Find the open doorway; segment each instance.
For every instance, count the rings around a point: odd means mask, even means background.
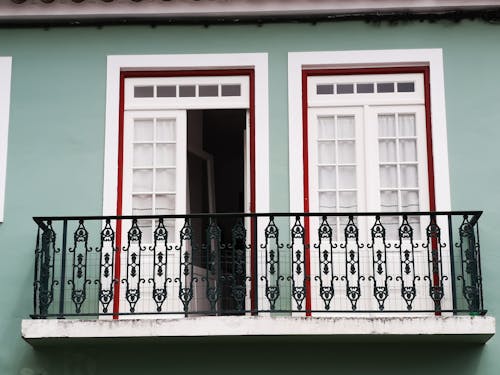
[[[246,109],[218,109],[214,110],[187,110],[187,167],[188,171],[187,192],[187,209],[189,213],[240,213],[245,211],[245,133],[247,113]],[[220,294],[217,310],[228,313],[242,308],[235,306],[234,298],[231,293],[234,287],[232,276],[234,265],[232,230],[236,222],[237,217],[218,217],[216,224],[220,230],[220,245],[217,259],[212,259],[209,250],[212,241],[207,230],[211,224],[208,218],[204,219],[196,219],[192,221],[194,243],[199,244],[198,251],[193,252],[193,261],[199,267],[206,270],[206,278],[213,277],[218,281],[213,281]]]

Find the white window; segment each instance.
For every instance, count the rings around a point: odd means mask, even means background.
[[[12,59],[11,57],[0,57],[0,222],[4,222],[4,211],[6,176],[7,162],[8,130],[9,122],[10,100],[11,69]]]

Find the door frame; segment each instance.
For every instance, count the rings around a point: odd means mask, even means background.
[[[249,117],[250,195],[248,211],[253,212],[269,212],[269,175],[268,112],[268,77],[267,54],[263,53],[254,54],[223,54],[108,56],[107,75],[106,123],[104,168],[103,215],[122,215],[122,193],[121,182],[123,178],[123,131],[124,109],[124,87],[125,79],[131,77],[158,77],[248,75],[250,83],[249,104]],[[117,240],[115,258],[115,275],[120,275],[121,222],[117,220],[116,235]],[[113,318],[118,319],[119,303],[119,282],[115,282]],[[252,310],[258,301],[251,300]],[[258,228],[251,228],[252,233]],[[251,269],[252,275],[257,270]]]

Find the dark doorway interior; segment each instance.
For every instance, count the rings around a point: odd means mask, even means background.
[[[244,186],[244,150],[246,118],[246,110],[242,109],[234,110],[195,110],[187,112],[188,134],[188,201],[189,213],[239,213],[245,211]],[[235,311],[235,302],[232,296],[232,282],[230,277],[234,267],[234,255],[231,247],[232,243],[232,229],[238,217],[228,217],[226,218],[217,218],[217,225],[220,229],[220,242],[223,246],[218,249],[217,259],[210,258],[210,241],[207,229],[210,224],[209,219],[193,220],[193,236],[199,250],[193,252],[193,259],[196,265],[204,269],[208,269],[208,273],[217,278],[217,286],[221,294],[217,304],[217,309],[220,313]]]

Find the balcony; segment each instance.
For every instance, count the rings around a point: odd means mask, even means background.
[[[38,230],[34,261],[33,315],[22,323],[22,336],[33,345],[49,340],[136,337],[308,335],[326,335],[333,339],[346,337],[395,339],[412,338],[463,340],[484,343],[495,333],[495,319],[486,315],[480,264],[479,220],[481,212],[456,212],[315,213],[204,214],[155,216],[34,217]]]

